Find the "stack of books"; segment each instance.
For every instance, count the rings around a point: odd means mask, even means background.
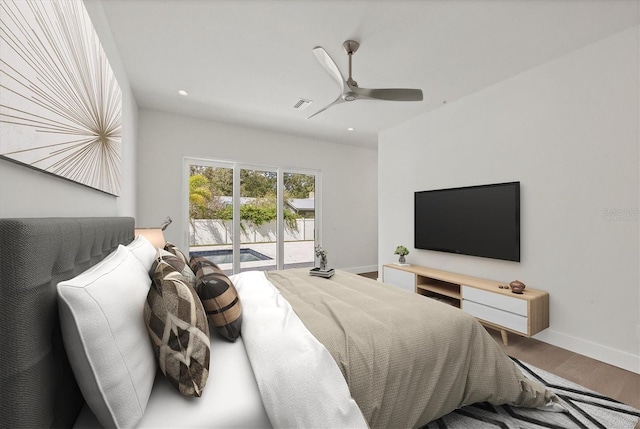
[[[324,270],[322,270],[318,267],[317,267],[310,269],[310,275],[315,276],[323,277],[325,278],[329,278],[334,275],[335,271],[333,268]]]

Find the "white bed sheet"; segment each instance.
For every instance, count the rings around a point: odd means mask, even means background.
[[[332,428],[366,429],[368,426],[357,404],[351,397],[347,383],[334,359],[326,348],[311,334],[286,300],[261,271],[248,271],[232,276],[243,307],[242,334],[248,356],[270,420],[276,427],[301,429]]]
[[[158,371],[145,413],[137,428],[144,429],[189,427],[194,428],[271,428],[245,348],[241,337],[232,344],[211,332],[211,356],[208,381],[201,397],[197,398],[183,397]],[[101,426],[89,408],[85,405],[73,428],[79,429],[100,428]]]

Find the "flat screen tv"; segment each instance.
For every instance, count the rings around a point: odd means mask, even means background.
[[[424,249],[520,262],[520,182],[504,183],[415,192],[415,233],[414,248]]]

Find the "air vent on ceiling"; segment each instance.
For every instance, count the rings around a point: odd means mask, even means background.
[[[307,108],[312,102],[311,100],[303,99],[302,98],[292,107],[295,109],[299,110],[303,110]]]

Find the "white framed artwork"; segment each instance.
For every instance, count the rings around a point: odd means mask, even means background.
[[[0,8],[0,157],[116,196],[120,193],[122,113],[122,93],[82,1],[78,0],[1,0]]]

